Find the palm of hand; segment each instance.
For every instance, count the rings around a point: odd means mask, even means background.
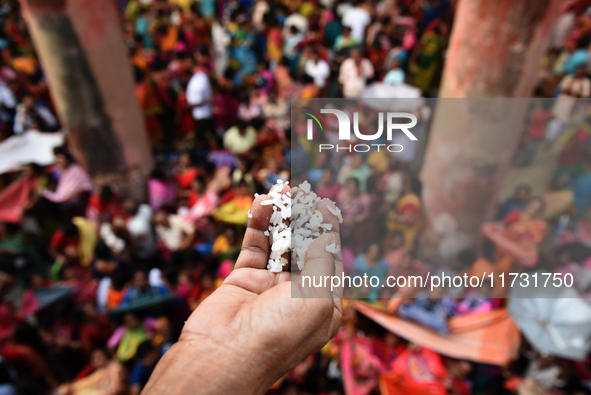
[[[272,273],[266,269],[269,252],[269,238],[262,233],[268,228],[272,207],[259,204],[268,196],[262,195],[255,200],[250,211],[254,215],[249,221],[242,248],[235,269],[219,288],[196,309],[185,325],[180,341],[203,339],[239,350],[247,359],[249,355],[257,354],[264,360],[263,366],[279,378],[307,356],[324,346],[337,332],[341,324],[342,308],[340,296],[342,290],[316,289],[303,289],[297,280],[293,281],[290,272]],[[333,224],[333,231],[320,237],[310,247],[306,256],[306,264],[302,274],[313,275],[338,275],[342,270],[342,254],[333,255],[325,251],[325,246],[333,242],[340,244],[337,219],[326,210],[327,201],[318,204],[318,209],[324,214],[325,222]]]

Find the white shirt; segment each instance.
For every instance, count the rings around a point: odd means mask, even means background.
[[[98,283],[96,300],[97,298],[97,306],[100,311],[104,311],[107,309],[108,297],[108,292],[111,286],[112,282],[111,278],[108,276],[104,276]]]
[[[306,74],[313,78],[315,83],[318,87],[323,88],[325,84],[326,80],[330,74],[330,69],[328,63],[321,58],[316,64],[313,59],[309,59],[305,65],[305,70]]]
[[[288,35],[291,26],[295,26],[298,30],[300,34],[306,34],[308,27],[308,23],[307,19],[300,14],[296,12],[293,13],[285,19],[284,24],[283,33],[284,37]]]
[[[152,268],[149,272],[148,277],[150,286],[157,287],[163,287],[166,285],[165,284],[162,277],[162,272],[160,269],[156,268]]]
[[[156,232],[159,240],[160,240],[172,251],[178,250],[185,236],[194,232],[194,228],[193,225],[183,220],[183,218],[179,215],[168,215],[169,227],[165,227],[160,225],[156,225]]]
[[[354,98],[359,97],[361,93],[366,86],[366,79],[374,76],[374,70],[372,64],[368,59],[362,59],[360,67],[360,74],[353,58],[347,58],[341,65],[339,72],[339,81],[343,86],[343,95],[347,98]]]
[[[368,11],[362,8],[358,7],[353,7],[344,12],[342,20],[342,25],[347,26],[351,28],[351,36],[355,39],[360,43],[364,42],[365,34],[365,30],[368,24],[369,25],[371,21],[371,17]]]
[[[25,107],[22,103],[17,105],[15,117],[13,126],[13,130],[15,134],[19,134],[28,130],[29,130],[32,117],[27,112]],[[34,111],[45,123],[47,127],[51,128],[55,128],[57,125],[57,119],[53,115],[49,109],[40,105],[35,105]]]
[[[7,108],[14,109],[17,103],[14,94],[10,88],[4,83],[0,82],[0,104]]]
[[[192,112],[193,118],[197,120],[210,118],[213,116],[212,107],[210,102],[213,96],[211,86],[207,75],[201,71],[197,71],[191,78],[187,87],[186,94],[188,104],[195,105],[207,101],[209,102],[193,108]]]
[[[142,259],[148,259],[156,250],[156,242],[151,225],[153,214],[152,208],[146,204],[141,204],[138,209],[138,211],[134,217],[127,222],[127,230],[132,237],[137,238],[136,255]]]

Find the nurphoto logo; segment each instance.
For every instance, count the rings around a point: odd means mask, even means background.
[[[307,121],[307,140],[313,140],[314,136],[314,123],[316,123],[322,132],[328,132],[328,124],[322,114],[332,114],[336,116],[338,121],[338,140],[351,141],[351,121],[348,114],[343,111],[335,109],[322,109],[318,112],[308,107],[302,107],[304,114],[310,117]],[[411,113],[399,112],[387,112],[385,116],[386,118],[386,137],[387,141],[392,141],[394,130],[400,130],[412,141],[417,141],[416,136],[409,130],[417,125],[417,119],[415,115]],[[338,151],[343,150],[359,152],[368,152],[374,147],[379,151],[381,147],[385,147],[389,152],[402,152],[403,146],[399,144],[354,144],[342,147],[334,144],[319,144],[319,151],[334,150]],[[362,134],[359,127],[359,119],[358,112],[353,112],[353,133],[358,140],[367,141],[376,141],[382,137],[384,130],[384,112],[378,112],[378,129],[376,133],[372,134]],[[402,123],[398,123],[400,119],[407,119],[411,122]]]

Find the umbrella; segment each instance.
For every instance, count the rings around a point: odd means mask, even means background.
[[[64,300],[69,297],[72,293],[71,288],[63,286],[53,286],[49,287],[45,287],[37,289],[33,292],[39,301],[39,310],[42,310]]]
[[[110,318],[116,319],[128,313],[132,313],[152,315],[156,316],[162,314],[163,310],[167,304],[168,304],[175,299],[172,295],[155,294],[140,297],[124,306],[119,307],[108,311],[107,313]]]
[[[508,310],[528,341],[537,351],[573,360],[583,360],[591,348],[591,306],[581,296],[578,291],[570,287],[542,287],[517,287],[511,289]]]

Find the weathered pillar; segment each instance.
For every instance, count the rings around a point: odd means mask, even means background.
[[[141,201],[146,198],[146,178],[152,167],[152,161],[144,123],[135,94],[134,83],[114,0],[20,0],[24,16],[49,85],[61,122],[68,135],[69,146],[78,162],[91,174],[98,185],[108,182],[118,185],[123,195]]]
[[[558,17],[560,0],[459,0],[440,91],[440,97],[433,122],[421,175],[426,218],[425,228],[419,243],[419,256],[429,263],[449,263],[451,258],[464,248],[475,247],[480,239],[479,229],[482,222],[492,217],[503,180],[510,166],[524,123],[529,101],[525,99],[509,101],[501,98],[530,98],[538,79],[538,72],[554,22]]]

